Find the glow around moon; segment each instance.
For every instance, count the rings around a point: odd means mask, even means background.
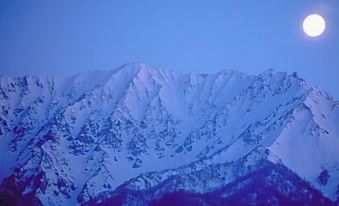
[[[308,16],[307,16],[304,21],[303,24],[303,29],[305,33],[309,36],[314,37],[316,37],[320,35],[324,32],[326,25],[325,21],[323,17],[317,14],[312,14]]]

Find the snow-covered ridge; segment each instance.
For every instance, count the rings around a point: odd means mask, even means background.
[[[213,74],[182,74],[164,69],[155,69],[140,63],[130,63],[113,70],[86,72],[62,78],[32,76],[16,77],[0,76],[0,145],[1,157],[0,181],[7,182],[14,180],[11,184],[19,185],[23,193],[33,193],[44,205],[72,205],[112,194],[116,188],[134,178],[156,172],[159,178],[154,184],[168,176],[168,171],[175,171],[181,176],[193,176],[205,168],[213,168],[218,164],[235,165],[256,148],[264,148],[262,154],[270,154],[266,157],[259,156],[258,160],[265,158],[275,163],[283,164],[325,195],[335,200],[339,186],[339,108],[329,95],[320,89],[309,87],[304,80],[295,73],[291,74],[269,70],[257,75],[247,75],[236,71],[226,70]],[[221,185],[212,183],[203,187],[209,189]],[[26,181],[37,177],[39,184]],[[250,161],[247,165],[256,165],[257,161]],[[327,178],[319,180],[323,173]]]

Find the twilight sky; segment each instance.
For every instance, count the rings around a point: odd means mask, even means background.
[[[311,84],[323,88],[339,100],[339,0],[260,0],[256,1],[246,0],[136,0],[0,0],[0,74],[21,75],[25,74],[66,75],[88,70],[116,68],[124,63],[138,61],[154,66],[166,68],[185,73],[192,72],[214,73],[222,69],[234,69],[253,75],[272,68],[278,71],[297,72]],[[302,30],[302,20],[311,13],[318,13],[325,18],[327,25],[324,34],[316,38],[307,37]]]

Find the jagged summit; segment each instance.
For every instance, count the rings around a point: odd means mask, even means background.
[[[31,201],[40,202],[44,205],[70,205],[99,203],[118,194],[127,194],[121,199],[128,205],[132,201],[141,201],[142,196],[134,194],[164,194],[178,190],[203,193],[217,190],[249,174],[256,174],[256,170],[261,170],[261,161],[269,162],[270,171],[279,171],[279,175],[288,177],[301,187],[295,191],[307,190],[309,195],[315,195],[313,188],[318,190],[326,197],[336,200],[339,186],[339,107],[328,94],[320,89],[308,86],[304,80],[295,73],[289,74],[270,70],[257,75],[248,75],[230,70],[221,71],[215,74],[183,74],[164,69],[155,69],[141,63],[128,63],[116,69],[86,72],[62,78],[33,76],[19,77],[0,76],[0,163],[0,194],[16,201],[25,201],[29,196]],[[289,195],[286,191],[277,189],[284,197]],[[274,166],[285,168],[275,170]],[[299,176],[297,180],[290,173]],[[280,174],[288,170],[288,174]]]

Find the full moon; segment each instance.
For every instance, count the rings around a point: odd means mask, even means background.
[[[316,37],[320,35],[324,32],[326,25],[325,21],[323,17],[317,14],[312,14],[308,16],[307,16],[304,21],[303,24],[303,29],[305,33],[309,36],[314,37]]]

